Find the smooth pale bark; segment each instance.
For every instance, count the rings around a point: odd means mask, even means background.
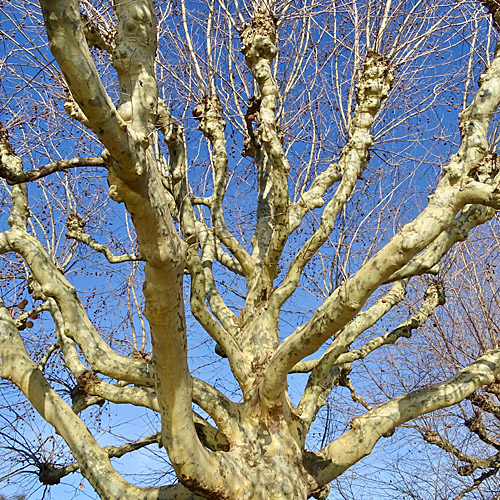
[[[452,225],[434,240],[434,242],[402,268],[391,276],[387,281],[393,281],[407,277],[415,276],[431,272],[437,272],[437,265],[444,255],[452,248],[455,243],[466,240],[471,230],[475,227],[492,219],[495,213],[495,210],[486,206],[476,205],[471,205],[461,212]]]
[[[318,250],[328,239],[334,228],[337,217],[349,199],[359,178],[363,173],[368,161],[369,149],[373,144],[371,129],[383,102],[387,97],[394,79],[394,70],[389,60],[377,53],[368,53],[366,58],[361,76],[357,86],[357,106],[354,113],[350,140],[342,150],[337,168],[341,171],[341,181],[333,197],[327,204],[322,214],[320,226],[293,259],[284,282],[273,295],[271,306],[278,307],[289,298],[297,286],[301,275],[305,267]],[[313,184],[296,207],[295,216],[299,215],[298,220],[292,223],[294,228],[305,214],[308,208],[304,203],[310,202],[315,206],[322,206],[323,188],[330,187],[327,182]]]

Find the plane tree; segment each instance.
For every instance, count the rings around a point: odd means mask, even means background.
[[[354,393],[356,366],[377,350],[413,334],[445,300],[443,282],[432,278],[424,294],[409,291],[412,277],[437,274],[440,260],[475,227],[491,219],[500,205],[496,112],[500,103],[500,58],[493,45],[500,12],[496,2],[253,2],[96,2],[69,0],[41,0],[39,4],[5,5],[3,78],[4,100],[0,145],[4,206],[0,250],[4,258],[0,320],[0,376],[21,391],[34,410],[66,444],[67,455],[41,458],[18,440],[8,450],[23,452],[45,486],[78,471],[102,498],[326,498],[329,485],[406,422],[457,403],[494,381],[500,372],[500,349],[493,348],[432,384],[395,395],[350,417],[348,425],[322,442],[308,437],[332,390]],[[88,414],[97,405],[140,408],[159,417],[155,432],[119,445],[103,446]],[[153,445],[165,448],[178,483],[132,484],[110,462]],[[195,333],[213,343],[225,384],[215,383],[188,363],[188,353],[199,352],[208,363],[216,354],[188,349]],[[415,310],[400,324],[394,310],[410,300]]]

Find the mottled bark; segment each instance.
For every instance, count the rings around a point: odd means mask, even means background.
[[[102,498],[188,499],[205,498],[264,500],[327,498],[328,484],[372,451],[377,441],[413,418],[460,402],[482,385],[492,383],[500,372],[500,349],[489,351],[448,380],[371,407],[355,390],[348,376],[354,363],[403,337],[408,338],[445,302],[441,284],[433,281],[418,299],[420,305],[384,333],[366,333],[404,301],[411,277],[437,272],[439,261],[476,226],[489,220],[500,207],[500,175],[487,133],[500,103],[500,55],[496,54],[481,78],[479,90],[459,118],[461,141],[458,151],[451,156],[426,206],[381,245],[375,238],[354,272],[325,293],[323,302],[283,340],[280,319],[286,303],[301,287],[308,267],[333,238],[369,164],[379,118],[394,91],[397,56],[380,42],[387,29],[390,1],[381,15],[374,39],[361,51],[358,31],[353,41],[354,70],[346,108],[339,111],[346,128],[337,159],[313,174],[312,159],[305,169],[310,177],[292,197],[292,159],[281,124],[284,107],[301,70],[292,67],[288,82],[279,82],[281,20],[272,4],[254,2],[244,11],[235,5],[236,19],[228,20],[228,37],[237,32],[241,43],[241,65],[230,69],[229,82],[247,70],[246,99],[238,98],[236,128],[245,137],[241,156],[251,157],[255,186],[252,226],[242,238],[232,228],[227,215],[231,138],[226,130],[230,115],[219,96],[219,63],[212,57],[215,2],[210,3],[206,48],[208,56],[207,82],[189,31],[186,2],[181,1],[181,22],[186,38],[182,51],[193,60],[193,70],[202,93],[192,111],[208,153],[207,167],[212,177],[201,196],[190,184],[190,145],[178,109],[168,109],[167,101],[158,98],[157,18],[153,1],[112,2],[114,28],[104,28],[81,12],[78,0],[40,0],[50,47],[69,91],[65,107],[71,118],[94,133],[102,147],[102,156],[54,161],[27,172],[11,146],[5,128],[0,128],[0,176],[12,185],[9,228],[0,233],[0,254],[17,253],[26,265],[31,296],[43,304],[14,320],[3,302],[0,306],[0,376],[17,386],[40,414],[68,444],[75,461],[65,467],[44,470],[43,481],[54,483],[78,469]],[[26,183],[78,166],[106,168],[110,199],[123,204],[134,226],[138,250],[117,255],[84,230],[84,221],[75,213],[68,216],[66,237],[87,246],[113,265],[133,261],[144,268],[143,299],[153,357],[139,348],[129,357],[119,353],[99,334],[74,288],[32,229]],[[138,406],[159,414],[162,423],[158,433],[120,446],[102,448],[80,418],[87,407],[105,402]],[[188,363],[184,276],[189,275],[190,312],[227,361],[240,391],[235,401],[206,382],[191,376]],[[367,412],[351,421],[351,428],[315,454],[306,450],[306,437],[315,419],[336,384],[344,385]],[[154,443],[165,448],[180,483],[162,487],[139,487],[126,482],[112,466],[110,460]],[[30,316],[42,311],[48,313],[54,326],[54,344],[37,366],[26,350],[22,335]],[[71,392],[72,407],[54,390],[44,372],[51,354],[57,350],[76,383]],[[112,97],[95,64],[92,50],[107,51],[118,97]],[[309,373],[306,385],[297,408],[288,399],[287,376],[293,372]],[[310,45],[312,19],[304,8],[304,31],[299,38],[297,60],[304,64]],[[235,277],[233,292],[245,296],[236,305],[222,292],[227,274]],[[427,436],[442,448],[450,447],[442,438]],[[208,420],[193,411],[193,403],[207,413]],[[316,359],[303,361],[330,342]],[[314,226],[307,237],[300,234],[313,220]],[[297,250],[288,250],[291,238],[297,238]],[[177,66],[165,70],[178,78]],[[229,8],[222,2],[220,8],[227,17]],[[495,17],[497,8],[485,2]]]

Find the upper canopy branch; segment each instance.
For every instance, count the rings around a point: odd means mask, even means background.
[[[299,226],[305,214],[315,208],[323,206],[324,202],[323,196],[328,188],[335,182],[342,180],[341,184],[325,209],[326,215],[338,214],[338,209],[333,208],[343,199],[345,203],[355,185],[356,181],[363,173],[369,157],[369,149],[373,144],[371,131],[383,102],[387,98],[395,77],[394,68],[390,60],[378,53],[369,51],[366,55],[363,67],[356,89],[356,99],[357,103],[352,117],[348,143],[342,149],[338,163],[331,163],[324,172],[320,174],[313,180],[309,189],[301,194],[299,201],[290,208],[290,227],[292,231]],[[322,227],[329,220],[324,214],[322,220]],[[333,227],[334,221],[325,227]]]
[[[136,0],[132,2],[113,1],[113,7],[118,21],[112,55],[112,63],[117,72],[120,89],[120,102],[118,109],[121,117],[134,132],[138,134],[137,138],[146,144],[150,141],[149,134],[151,133],[156,114],[158,93],[155,68],[155,60],[157,44],[156,17],[153,0]]]
[[[206,96],[196,107],[193,111],[193,115],[201,122],[198,127],[210,142],[212,149],[213,166],[215,171],[214,189],[209,202],[211,209],[213,229],[216,235],[235,257],[247,277],[251,275],[254,267],[253,260],[244,248],[228,230],[226,226],[222,205],[226,189],[228,164],[227,149],[225,134],[225,122],[222,116],[222,109],[218,96]]]
[[[382,335],[372,339],[358,349],[349,352],[343,353],[338,356],[337,363],[351,363],[359,359],[363,359],[378,348],[384,345],[393,344],[402,337],[410,338],[414,330],[424,325],[430,316],[435,313],[437,307],[445,304],[445,297],[442,285],[438,283],[431,283],[425,293],[424,301],[419,311],[392,330]]]
[[[342,179],[335,193],[323,211],[319,227],[294,257],[284,282],[272,295],[271,304],[275,306],[281,305],[295,290],[305,267],[318,250],[328,239],[334,228],[337,216],[350,198],[357,181],[365,169],[369,155],[369,149],[373,143],[371,129],[383,101],[387,97],[394,79],[394,71],[389,60],[377,53],[368,52],[357,89],[357,103],[352,122],[351,138],[342,150],[338,166],[342,174]],[[332,174],[336,171],[329,166],[329,175],[320,182],[314,183],[294,207],[292,224],[292,228],[297,227],[307,211],[323,204],[323,190],[329,186],[329,181],[335,178]]]
[[[247,114],[247,126],[251,128],[254,120],[258,117],[257,135],[252,140],[254,148],[262,149],[260,154],[264,153],[266,157],[256,163],[264,164],[258,170],[259,175],[267,178],[258,180],[260,191],[267,190],[266,200],[262,199],[258,208],[256,233],[253,238],[255,253],[263,264],[263,271],[259,277],[263,281],[259,288],[270,288],[274,279],[278,262],[289,234],[288,227],[288,210],[289,206],[288,181],[289,163],[283,148],[283,142],[278,129],[276,114],[277,99],[279,90],[274,77],[271,66],[277,53],[276,40],[276,19],[264,9],[255,13],[251,23],[245,24],[240,31],[243,55],[248,66],[259,89],[260,95],[254,100],[255,112]],[[267,248],[261,248],[259,240],[265,241]],[[258,196],[262,198],[262,191]],[[256,291],[257,296],[261,293]]]
[[[20,185],[14,185],[11,190],[12,201],[13,205],[8,222],[11,227],[18,228],[25,231],[29,213],[26,185],[22,184]],[[1,169],[7,171],[13,176],[18,176],[23,174],[23,167],[21,158],[15,154],[14,150],[9,140],[8,131],[0,122],[0,165]]]

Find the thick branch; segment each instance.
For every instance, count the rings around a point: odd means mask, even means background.
[[[238,429],[239,413],[237,405],[209,384],[199,379],[193,378],[193,402],[210,415],[217,425],[222,434],[226,436],[233,436],[238,434]]]
[[[359,314],[357,318],[344,328],[338,335],[320,359],[313,362],[308,362],[313,368],[302,397],[298,407],[298,410],[306,430],[310,426],[320,408],[324,405],[327,397],[340,374],[344,362],[338,360],[349,348],[352,343],[365,331],[370,328],[385,315],[388,311],[402,300],[406,293],[406,282],[397,282],[389,292],[366,311]]]
[[[91,57],[81,22],[78,0],[40,0],[44,18],[44,22],[49,39],[49,46],[63,73],[67,84],[75,101],[87,119],[86,124],[99,138],[108,150],[113,158],[122,165],[135,167],[136,159],[134,149],[130,144],[125,122],[118,114],[101,81]]]
[[[351,138],[342,150],[339,162],[339,167],[342,173],[342,180],[335,193],[323,211],[319,227],[304,245],[294,258],[283,284],[274,293],[271,300],[271,306],[280,306],[295,290],[305,267],[318,250],[328,239],[334,228],[336,218],[350,197],[358,179],[366,167],[369,155],[369,149],[373,143],[371,129],[381,105],[388,94],[394,79],[394,71],[390,62],[380,54],[369,52],[367,56],[357,89],[357,104],[352,123]],[[321,206],[323,202],[321,187],[326,187],[328,183],[322,182],[311,187],[304,200],[297,205],[293,217],[292,228],[297,227],[305,213],[316,206]],[[313,195],[318,197],[313,200]],[[311,202],[312,206],[306,204]]]
[[[195,427],[199,437],[203,444],[212,451],[229,451],[229,445],[227,440],[219,430],[211,425],[204,419],[195,412],[194,417]]]
[[[216,230],[211,231],[203,222],[196,220],[189,196],[188,187],[185,138],[183,128],[175,123],[163,100],[160,100],[156,122],[163,134],[169,149],[169,168],[171,176],[167,183],[175,201],[184,238],[190,244],[187,251],[186,266],[191,276],[191,311],[195,317],[215,341],[220,345],[228,357],[237,380],[243,383],[246,374],[251,369],[245,361],[235,338],[237,331],[234,314],[227,308],[216,288],[212,272],[213,261],[217,251],[214,245],[220,246]],[[221,113],[220,103],[208,99],[198,106],[195,113],[200,120],[200,127],[213,144],[217,175],[214,192],[210,199],[209,205],[219,206],[219,215],[223,218],[221,204],[226,182],[227,170],[227,160],[225,151],[224,122],[216,113]],[[208,298],[212,311],[221,324],[213,317],[205,303]],[[228,255],[222,252],[222,258],[231,259]],[[220,198],[219,202],[212,201],[215,196]],[[230,248],[241,248],[234,239],[235,247]],[[247,258],[236,250],[240,258]],[[198,246],[203,253],[200,258]],[[218,221],[225,224],[223,219]]]
[[[270,293],[280,257],[289,234],[288,223],[289,198],[288,191],[288,174],[290,167],[283,146],[277,124],[276,112],[277,100],[279,90],[272,72],[271,65],[277,53],[276,40],[276,19],[264,8],[253,16],[252,22],[243,26],[240,33],[242,48],[246,63],[251,72],[260,92],[259,100],[254,101],[259,105],[252,117],[247,112],[247,125],[252,135],[252,120],[259,114],[258,136],[253,139],[253,147],[258,149],[263,148],[266,158],[258,159],[258,151],[253,155],[258,165],[259,185],[259,208],[257,228],[252,241],[255,249],[254,254],[261,261],[262,269],[259,278],[260,283],[256,289],[249,294],[252,303],[252,292],[258,297],[263,289]]]
[[[156,371],[156,387],[162,422],[162,440],[168,452],[175,470],[181,481],[199,481],[218,489],[219,471],[219,457],[207,451],[200,442],[194,425],[192,413],[192,382],[187,362],[186,330],[183,289],[183,278],[186,261],[187,246],[177,233],[170,214],[168,200],[151,146],[144,151],[144,162],[141,171],[136,173],[139,181],[133,184],[127,181],[129,174],[118,167],[111,172],[110,182],[113,186],[114,199],[125,203],[136,230],[140,253],[145,261],[145,280],[143,288],[145,300],[145,315],[150,325],[153,351],[153,361]]]
[[[483,385],[493,382],[495,378],[500,372],[500,348],[488,352],[480,357],[477,361],[446,381],[428,388],[409,393],[383,404],[362,416],[354,419],[351,424],[351,429],[328,445],[319,455],[323,458],[313,462],[312,472],[319,485],[326,484],[334,479],[359,460],[370,453],[379,439],[385,435],[389,435],[398,426],[421,415],[456,404]]]
[[[2,363],[0,369],[0,376],[11,381],[21,390],[37,411],[56,431],[67,443],[77,461],[82,474],[92,485],[101,496],[106,498],[127,498],[131,496],[148,500],[183,498],[195,498],[178,484],[171,487],[149,488],[142,488],[134,486],[127,482],[115,471],[110,462],[108,453],[99,446],[84,424],[64,401],[49,385],[36,365],[27,354],[23,342],[7,309],[0,303],[0,352]]]
[[[231,233],[227,229],[222,207],[227,181],[227,167],[228,163],[225,134],[225,122],[222,116],[222,108],[217,96],[207,96],[202,101],[193,111],[193,115],[200,121],[199,128],[210,142],[212,149],[213,163],[215,172],[214,189],[209,202],[211,208],[213,229],[215,234],[234,256],[240,264],[244,274],[248,277],[252,272],[254,264],[253,260],[247,252]]]
[[[132,2],[113,2],[113,6],[117,20],[115,42],[112,54],[112,63],[117,72],[120,90],[120,102],[118,109],[121,118],[127,123],[129,128],[138,134],[137,138],[145,145],[150,143],[149,135],[152,131],[157,109],[157,86],[155,70],[155,60],[157,45],[156,18],[154,7],[152,0],[136,0]]]
[[[390,282],[397,280],[430,272],[439,262],[455,243],[466,240],[470,232],[473,228],[486,222],[494,216],[495,210],[486,206],[478,205],[470,205],[463,210],[450,227],[442,233],[420,254],[415,257],[401,269],[390,277],[387,281]]]
[[[216,287],[212,268],[216,253],[215,244],[215,237],[206,230],[204,234],[200,232],[201,245],[202,251],[201,260],[201,264],[203,268],[205,279],[205,295],[210,305],[212,312],[217,318],[228,332],[230,332],[233,336],[238,334],[239,330],[235,314],[228,308]]]
[[[191,310],[195,317],[214,340],[221,345],[227,355],[234,355],[235,360],[239,355],[240,349],[233,336],[235,328],[234,324],[229,323],[230,330],[229,331],[214,318],[207,307],[205,300],[207,288],[205,272],[196,249],[188,251],[187,267],[191,276],[191,294],[190,298]],[[237,370],[236,375],[239,375]]]
[[[324,205],[324,201],[323,196],[327,189],[337,182],[342,181],[343,175],[340,165],[333,163],[328,166],[326,170],[318,175],[313,181],[307,191],[301,193],[299,201],[290,207],[289,217],[290,231],[292,231],[298,227],[306,213]]]
[[[132,383],[146,385],[154,383],[153,367],[142,361],[126,358],[117,354],[105,343],[93,326],[88,318],[84,308],[76,294],[75,288],[68,282],[53,263],[40,243],[32,236],[23,230],[13,229],[1,235],[7,248],[22,255],[30,269],[36,281],[40,285],[43,296],[54,298],[63,317],[65,326],[65,334],[77,343],[85,357],[94,370],[119,380],[126,380]]]
[[[174,198],[184,238],[190,245],[187,252],[186,264],[191,277],[191,309],[195,317],[215,340],[226,349],[238,351],[236,344],[229,333],[235,334],[235,328],[234,319],[223,303],[221,298],[216,289],[211,271],[214,255],[212,250],[206,256],[209,229],[204,223],[196,220],[189,196],[187,173],[186,150],[185,137],[183,128],[175,123],[163,100],[160,100],[156,122],[163,134],[169,149],[169,169],[171,177],[167,182]],[[217,126],[217,118],[210,116],[200,116],[201,126],[207,127],[206,134],[212,134],[215,127],[209,120],[214,119]],[[224,313],[215,315],[222,323],[222,327],[210,313],[206,304],[205,298],[208,298],[212,309]],[[200,258],[198,247],[202,248],[202,257]],[[222,186],[225,187],[225,176]],[[224,128],[222,121],[222,133]]]
[[[10,216],[8,220],[9,226],[25,230],[29,213],[27,197],[27,190],[25,185],[12,187],[11,193],[13,205]],[[14,176],[23,174],[22,160],[16,155],[12,146],[10,143],[7,129],[0,123],[0,165]]]
[[[356,360],[363,359],[375,350],[384,345],[394,344],[398,340],[403,337],[410,338],[414,330],[424,325],[430,316],[435,313],[436,308],[440,305],[444,305],[445,298],[442,286],[436,283],[432,283],[425,292],[425,299],[418,313],[414,315],[410,318],[391,331],[381,336],[373,338],[364,345],[358,349],[339,355],[336,363],[351,363]]]

